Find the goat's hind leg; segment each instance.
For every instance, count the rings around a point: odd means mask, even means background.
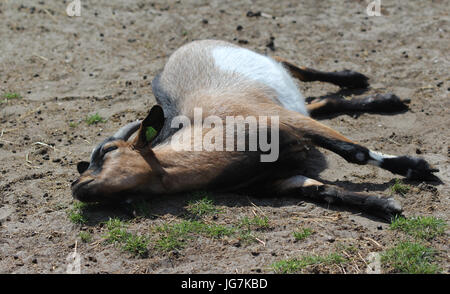
[[[280,194],[291,194],[299,191],[302,196],[315,200],[332,204],[340,204],[350,206],[381,218],[389,222],[392,218],[401,214],[402,210],[400,204],[392,198],[382,197],[365,193],[351,192],[336,186],[324,184],[316,180],[311,179],[301,175],[297,175],[286,179],[279,180],[274,183],[275,190]]]
[[[368,88],[368,77],[360,73],[354,71],[348,70],[339,71],[335,72],[325,72],[305,67],[299,67],[288,61],[282,58],[277,56],[273,56],[272,58],[277,61],[281,63],[292,75],[301,81],[306,82],[319,81],[331,83],[343,88],[353,89],[364,88]]]
[[[354,98],[349,100],[338,98],[325,98],[307,105],[308,111],[312,117],[347,112],[385,112],[387,113],[403,111],[408,109],[408,100],[403,100],[391,93],[386,94],[376,94],[361,98]],[[347,70],[335,72],[325,72],[319,71],[305,67],[300,67],[278,56],[272,57],[281,64],[295,77],[301,81],[307,82],[316,81],[328,82],[339,86],[342,88],[354,89],[359,88],[367,88],[369,84],[366,76],[358,72]]]

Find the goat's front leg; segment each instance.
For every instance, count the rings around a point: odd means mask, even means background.
[[[346,190],[336,186],[324,184],[316,180],[311,179],[301,175],[297,175],[289,178],[276,181],[273,188],[280,194],[291,194],[296,192],[300,192],[302,196],[315,200],[332,204],[338,204],[350,206],[373,215],[379,217],[388,222],[395,216],[401,215],[402,209],[400,204],[392,198],[382,197],[365,193],[354,192]]]
[[[410,156],[399,156],[384,154],[369,149],[352,141],[333,129],[311,118],[279,106],[273,106],[269,108],[263,106],[255,105],[250,109],[244,109],[248,115],[266,115],[271,116],[275,115],[279,117],[279,122],[280,134],[294,136],[300,139],[309,139],[312,144],[329,150],[341,156],[348,162],[361,165],[371,164],[392,172],[406,177],[411,180],[423,180],[440,182],[439,178],[432,174],[439,171],[428,164],[424,159]],[[243,107],[239,105],[241,112]]]

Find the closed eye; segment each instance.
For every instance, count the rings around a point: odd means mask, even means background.
[[[102,150],[103,156],[107,153],[114,150],[118,149],[118,147],[116,146],[110,146],[110,147],[103,149]]]

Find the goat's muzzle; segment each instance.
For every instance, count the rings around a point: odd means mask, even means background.
[[[90,183],[94,181],[94,179],[90,179],[82,181],[80,181],[80,179],[75,180],[71,185],[73,198],[83,202],[91,202],[94,200],[90,197],[89,197],[91,193],[90,194],[89,183]]]

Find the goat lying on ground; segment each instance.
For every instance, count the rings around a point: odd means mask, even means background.
[[[340,203],[353,206],[388,220],[394,215],[401,213],[401,207],[394,199],[350,191],[307,177],[315,168],[313,160],[317,153],[312,152],[311,146],[323,147],[339,155],[349,162],[361,165],[371,164],[414,180],[435,180],[434,169],[423,159],[407,156],[392,156],[373,151],[354,142],[308,116],[346,111],[396,111],[408,109],[396,95],[377,95],[351,100],[326,98],[306,105],[291,75],[302,81],[321,81],[333,83],[343,88],[363,88],[368,86],[367,77],[354,71],[323,72],[296,66],[278,57],[270,58],[222,41],[203,40],[190,43],[177,50],[169,59],[162,72],[153,80],[152,89],[159,105],[155,105],[144,120],[131,123],[123,127],[96,147],[91,154],[90,162],[79,162],[77,168],[81,175],[72,185],[73,197],[83,202],[95,202],[123,200],[133,194],[158,195],[203,189],[214,190],[230,190],[251,189],[278,194],[293,193],[331,203]],[[266,138],[269,134],[279,151],[275,160],[261,160],[268,152],[260,140],[256,148],[249,148],[257,136]],[[267,118],[264,122],[260,119],[255,129],[248,125],[256,120],[245,120],[249,124],[235,130],[235,125],[216,126],[228,117]],[[193,121],[199,108],[203,117],[210,117],[209,124],[199,124]],[[247,139],[244,150],[235,139],[240,136]],[[206,141],[218,148],[207,151],[201,143]],[[180,117],[185,118],[182,129],[173,122]],[[200,136],[200,144],[194,138]],[[135,138],[127,141],[136,132]]]

